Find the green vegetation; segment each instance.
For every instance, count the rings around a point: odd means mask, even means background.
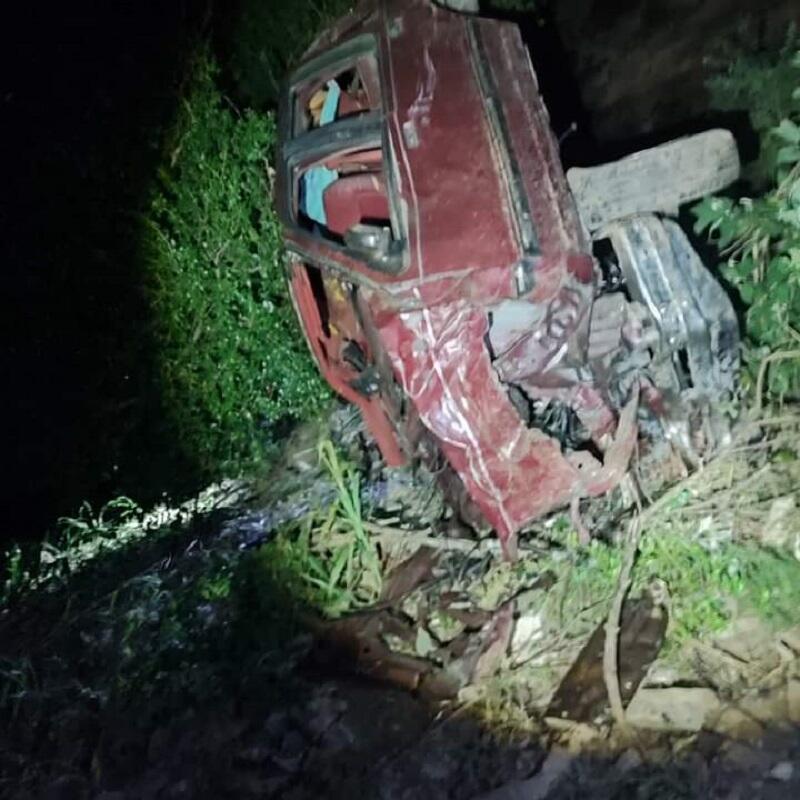
[[[221,541],[214,526],[215,546],[184,550],[189,542],[197,543],[206,519],[212,519],[219,493],[208,492],[179,508],[162,507],[147,514],[126,498],[118,498],[96,512],[85,503],[75,517],[61,519],[58,536],[43,544],[36,560],[25,570],[18,547],[11,554],[0,599],[0,608],[26,608],[50,628],[52,617],[61,618],[56,633],[67,651],[73,646],[73,630],[82,629],[85,648],[74,658],[85,659],[96,689],[107,693],[116,705],[139,701],[142,697],[159,698],[158,707],[179,707],[185,702],[202,703],[224,696],[225,688],[242,680],[243,673],[262,678],[283,663],[282,650],[303,628],[303,616],[332,617],[376,602],[382,589],[382,565],[375,542],[364,529],[359,471],[338,456],[329,440],[319,444],[319,456],[336,489],[333,500],[310,513],[297,525],[286,525],[270,541],[253,550],[240,549],[235,541]],[[29,687],[20,683],[26,674],[22,662],[0,660],[0,714],[8,712]],[[163,553],[183,553],[174,566]]]
[[[267,582],[281,582],[291,587],[292,596],[303,605],[327,617],[333,617],[374,603],[380,598],[382,584],[382,564],[376,544],[365,530],[361,500],[360,474],[352,464],[342,460],[329,440],[323,440],[318,446],[319,460],[334,483],[336,496],[330,505],[313,510],[296,523],[285,526],[271,542],[262,546],[248,568],[256,585],[259,570]]]
[[[36,587],[64,583],[72,575],[100,555],[122,550],[147,534],[147,530],[138,524],[143,510],[128,497],[119,497],[108,502],[96,512],[88,502],[82,503],[75,517],[63,517],[58,520],[56,535],[43,540],[39,549],[32,557],[21,549],[19,545],[13,545],[4,555],[6,574],[0,586],[0,607]]]
[[[208,479],[235,473],[261,462],[276,427],[285,421],[318,412],[329,395],[310,357],[287,294],[282,265],[283,253],[279,226],[270,202],[269,163],[276,137],[274,116],[236,110],[222,95],[216,83],[217,70],[208,54],[200,56],[167,149],[168,159],[161,172],[148,217],[147,257],[149,294],[153,312],[163,398],[180,446]]]
[[[722,273],[737,290],[746,307],[746,362],[748,383],[759,395],[764,387],[775,399],[798,398],[800,394],[800,219],[800,53],[792,39],[777,59],[739,58],[725,73],[713,79],[711,86],[716,104],[723,109],[741,108],[748,110],[752,124],[761,140],[761,155],[749,172],[753,185],[764,193],[759,196],[739,198],[717,197],[705,199],[695,207],[696,229],[710,234],[726,260]]]
[[[154,713],[225,698],[227,689],[249,679],[272,688],[293,660],[284,657],[307,615],[334,618],[375,604],[382,595],[386,554],[365,522],[359,471],[323,440],[318,456],[335,490],[334,499],[279,530],[268,543],[245,551],[219,536],[219,519],[212,520],[213,546],[204,547],[202,525],[211,516],[156,515],[153,525],[135,502],[123,496],[97,510],[85,503],[74,517],[61,518],[57,533],[30,558],[17,546],[9,551],[0,591],[0,607],[20,604],[49,631],[59,618],[54,647],[108,706],[155,698]],[[274,115],[237,109],[221,90],[220,72],[205,50],[193,62],[155,186],[146,197],[142,246],[147,272],[147,338],[154,343],[160,398],[185,459],[207,479],[246,472],[262,464],[285,422],[317,413],[330,396],[307,352],[285,290],[279,227],[270,202],[270,165],[276,137]],[[749,608],[778,627],[794,623],[800,600],[800,564],[777,547],[766,549],[757,542],[775,501],[796,493],[796,441],[784,438],[772,451],[788,455],[788,466],[776,456],[757,463],[741,459],[711,464],[647,522],[635,570],[633,595],[659,580],[669,588],[671,620],[665,654],[678,657],[684,644],[720,631],[741,611]],[[748,365],[753,382],[762,364],[770,364],[767,387],[775,398],[796,397],[800,391],[797,351],[800,333],[800,57],[788,49],[776,63],[739,61],[713,85],[720,103],[749,109],[764,146],[750,177],[766,194],[752,199],[711,198],[696,207],[698,229],[711,233],[727,259],[724,271],[747,305]],[[586,636],[607,615],[620,567],[620,548],[599,541],[579,548],[566,520],[551,528],[547,550],[513,565],[458,556],[445,563],[478,607],[492,613],[507,598],[524,593],[552,631],[547,644],[555,654]],[[313,31],[350,5],[337,0],[315,4],[247,5],[240,23],[245,34],[232,71],[252,104],[274,103],[278,77],[309,42]],[[58,666],[37,651],[39,675],[25,657],[0,663],[0,712],[15,715],[22,701],[46,704],[64,682]],[[493,6],[526,11],[540,4],[519,0],[498,0]],[[728,531],[717,539],[702,536],[705,520]],[[528,589],[547,573],[556,580],[550,589]],[[750,527],[728,522],[740,506]],[[517,728],[531,721],[522,700]],[[508,717],[506,697],[497,715]]]
[[[670,597],[670,626],[664,654],[677,657],[683,645],[693,639],[702,639],[725,628],[736,613],[750,610],[777,627],[793,625],[800,602],[800,563],[787,554],[764,549],[755,544],[731,541],[713,545],[674,531],[652,528],[645,532],[636,562],[633,595],[641,593],[655,580],[665,583]],[[620,565],[619,549],[595,540],[588,548],[574,548],[574,539],[567,559],[557,558],[539,566],[552,571],[560,580],[547,599],[549,617],[558,620],[563,632],[574,635],[584,634],[605,617],[615,588]]]
[[[672,621],[668,636],[668,652],[674,652],[691,639],[702,639],[725,628],[737,611],[750,610],[777,627],[791,625],[796,618],[796,610],[800,601],[800,564],[790,556],[763,549],[753,544],[731,542],[712,549],[687,537],[662,535],[654,531],[643,539],[636,570],[640,587],[648,579],[657,578],[665,582],[670,592]]]

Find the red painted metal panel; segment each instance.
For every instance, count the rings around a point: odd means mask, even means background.
[[[346,400],[358,406],[370,431],[379,445],[383,456],[389,466],[403,466],[406,462],[406,458],[400,447],[393,427],[379,396],[365,397],[351,387],[349,382],[357,375],[331,356],[329,349],[332,343],[324,333],[319,307],[309,280],[307,269],[301,264],[294,264],[291,269],[290,287],[294,305],[302,324],[308,344],[323,375],[332,388]]]
[[[481,93],[474,72],[466,26],[469,19],[426,2],[387,4],[386,19],[389,26],[394,15],[402,16],[401,33],[384,39],[391,82],[386,92],[387,123],[400,176],[400,193],[408,209],[411,267],[401,280],[460,269],[511,266],[520,255],[502,176],[498,170]]]
[[[561,455],[559,443],[538,431],[527,428],[512,405],[492,366],[484,341],[488,325],[485,312],[461,302],[397,315],[385,315],[380,321],[380,334],[405,391],[414,404],[423,422],[437,438],[443,451],[509,552],[513,550],[514,534],[521,525],[533,518],[569,501],[580,483],[580,471]]]

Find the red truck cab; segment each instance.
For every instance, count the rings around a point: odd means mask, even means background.
[[[581,217],[563,169],[529,55],[515,25],[447,10],[427,0],[386,0],[364,3],[317,41],[286,83],[279,118],[281,142],[277,167],[276,200],[287,248],[291,294],[311,350],[325,378],[340,395],[359,406],[389,466],[422,459],[444,475],[462,507],[478,508],[511,554],[516,531],[528,521],[558,507],[611,489],[625,474],[639,431],[638,418],[648,414],[669,433],[681,391],[680,379],[647,372],[652,363],[681,360],[661,350],[669,334],[648,309],[637,259],[616,258],[613,272],[625,274],[614,284],[593,254],[593,233]],[[597,235],[622,249],[633,234],[625,224]],[[729,328],[732,312],[727,305],[722,313]]]

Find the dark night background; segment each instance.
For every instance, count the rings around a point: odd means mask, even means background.
[[[159,436],[157,400],[153,398],[140,271],[137,261],[137,217],[158,161],[160,134],[169,124],[181,78],[182,61],[195,35],[211,24],[208,4],[191,2],[33,4],[20,8],[4,26],[2,85],[4,176],[1,204],[4,289],[2,368],[3,379],[2,448],[5,465],[2,496],[4,540],[40,535],[58,514],[74,512],[82,498],[96,500],[151,484],[145,477],[166,468],[163,460],[170,447]]]
[[[41,536],[60,514],[74,513],[83,498],[96,503],[125,492],[146,505],[164,490],[192,489],[192,465],[174,461],[169,431],[164,429],[153,373],[137,236],[139,213],[159,162],[161,135],[169,126],[185,75],[186,54],[201,36],[211,36],[224,62],[238,5],[195,1],[114,3],[84,1],[75,3],[18,5],[4,23],[0,80],[4,165],[0,215],[3,271],[1,452],[4,464],[2,490],[2,541]],[[707,125],[704,56],[720,43],[742,36],[752,45],[781,43],[789,21],[798,17],[796,3],[785,0],[679,0],[615,4],[564,0],[552,3],[551,25],[525,27],[557,134],[578,120],[578,133],[564,140],[563,155],[568,163],[621,152],[635,142],[644,143]]]

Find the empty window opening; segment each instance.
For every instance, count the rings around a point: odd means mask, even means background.
[[[625,289],[625,279],[617,255],[609,238],[604,238],[594,241],[592,246],[594,255],[600,268],[601,278],[599,288],[599,293],[603,294]]]
[[[370,54],[365,54],[349,65],[336,68],[330,73],[321,75],[297,89],[295,93],[295,112],[294,135],[299,135],[305,132],[339,120],[379,109],[381,105],[380,88],[377,65],[374,57]]]
[[[297,218],[300,226],[337,244],[346,245],[353,235],[366,232],[395,239],[391,218],[390,202],[381,149],[375,148],[344,155],[338,155],[307,168],[299,174]]]

